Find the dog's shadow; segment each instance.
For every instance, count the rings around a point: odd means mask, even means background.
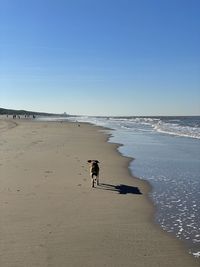
[[[136,194],[140,195],[142,194],[138,187],[135,187],[122,184],[118,185],[107,184],[105,183],[100,183],[98,187],[96,188],[104,190],[119,192],[117,193],[122,194]]]

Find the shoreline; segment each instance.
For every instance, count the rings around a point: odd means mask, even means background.
[[[198,260],[189,255],[180,240],[168,233],[164,232],[154,220],[155,207],[148,195],[151,189],[149,183],[133,176],[129,168],[129,164],[132,159],[122,155],[119,151],[120,144],[109,143],[109,135],[102,131],[103,127],[79,123],[81,127],[77,127],[77,123],[65,122],[41,122],[20,120],[17,127],[3,132],[2,155],[5,148],[6,159],[10,162],[15,161],[15,166],[8,164],[4,158],[1,167],[3,175],[9,179],[2,179],[2,191],[3,195],[2,213],[6,218],[7,225],[1,224],[3,239],[1,246],[3,253],[3,266],[11,266],[11,254],[18,252],[20,256],[14,255],[18,259],[14,266],[37,266],[59,266],[132,266],[134,261],[134,266],[197,266]],[[90,183],[86,161],[90,155],[97,155],[100,160],[100,167],[103,173],[101,182],[106,185],[94,190],[90,188]],[[127,193],[121,194],[117,188],[120,184],[126,186]],[[142,194],[129,193],[128,189],[132,189],[137,187]],[[10,216],[17,220],[18,227],[14,230]],[[24,226],[28,227],[22,239],[19,235]],[[35,239],[36,230],[42,233],[42,238]],[[39,212],[34,201],[44,207]],[[5,210],[5,200],[7,205],[11,202],[10,210]],[[13,214],[13,208],[17,208],[19,213]],[[28,184],[26,179],[27,171],[30,179]],[[20,208],[18,201],[26,206]],[[14,236],[9,236],[9,228]],[[66,181],[66,168],[69,179]],[[13,193],[12,187],[16,187],[15,193]],[[20,196],[21,190],[26,192]],[[35,230],[31,233],[31,225]],[[50,253],[49,258],[43,256]],[[25,199],[29,204],[23,204]],[[92,214],[94,221],[90,222]],[[9,248],[14,238],[14,244]],[[60,210],[65,209],[64,215]],[[34,159],[35,165],[30,163]],[[53,179],[59,177],[58,182]],[[57,216],[49,212],[54,211]],[[64,155],[69,162],[63,159]],[[36,260],[32,254],[37,255]],[[22,164],[23,159],[26,169]],[[72,177],[76,178],[76,184]],[[16,189],[20,186],[24,189]],[[28,213],[28,219],[24,214]],[[54,234],[54,238],[48,236]],[[36,245],[38,239],[40,244]],[[28,245],[29,249],[23,245]],[[20,241],[17,245],[16,240]],[[70,240],[69,244],[66,239]]]
[[[153,206],[154,210],[153,223],[159,226],[162,231],[174,237],[181,242],[187,251],[187,253],[191,255],[196,258],[200,259],[199,257],[200,255],[198,243],[199,231],[198,223],[196,221],[196,224],[190,221],[190,214],[188,214],[188,217],[183,217],[182,218],[177,216],[177,220],[173,219],[168,225],[161,220],[158,219],[162,217],[167,221],[168,217],[163,215],[169,211],[168,209],[161,211],[160,208],[165,206],[165,204],[161,204],[157,201],[155,197],[159,189],[159,187],[157,192],[155,184],[154,186],[152,180],[149,180],[149,175],[152,175],[150,168],[156,165],[149,166],[149,172],[143,172],[145,178],[140,178],[135,175],[135,170],[134,166],[137,167],[134,163],[135,155],[140,155],[140,151],[138,154],[138,149],[134,152],[134,156],[128,149],[129,143],[125,143],[127,142],[120,138],[118,132],[115,135],[115,130],[119,131],[121,130],[114,127],[111,131],[111,134],[108,140],[112,143],[120,143],[120,139],[123,143],[121,148],[121,143],[118,147],[118,151],[122,156],[129,157],[133,159],[133,161],[130,161],[129,166],[130,172],[133,177],[142,181],[146,182],[149,186],[147,200],[151,202]],[[181,237],[177,229],[175,232],[174,229],[177,224],[178,218],[182,219],[184,223],[183,227],[183,233]],[[193,231],[188,232],[184,229],[187,229],[187,226],[190,226],[190,222],[193,227]],[[195,214],[191,214],[193,218],[198,218],[198,213]],[[165,199],[165,200],[168,205],[173,204],[169,200]],[[193,170],[190,170],[188,173],[192,176]],[[195,205],[195,201],[192,201],[195,206],[190,208],[192,209],[199,204]],[[146,158],[143,164],[147,167]],[[169,193],[169,187],[164,189]],[[180,222],[179,227],[180,231],[181,223],[181,219]],[[152,156],[155,157],[155,150]],[[143,160],[140,156],[140,163]],[[140,164],[140,169],[144,168]],[[159,165],[157,161],[157,169]],[[179,170],[183,173],[183,169]],[[188,219],[188,221],[184,220],[186,218]],[[172,211],[171,215],[174,215]],[[173,193],[171,198],[173,198]],[[123,136],[123,133],[120,134]],[[139,170],[137,169],[136,173]],[[168,213],[168,216],[171,214]],[[137,147],[137,143],[135,146]],[[143,141],[144,143],[144,136]],[[123,145],[125,148],[124,150]],[[148,152],[146,151],[147,154],[150,150]],[[118,138],[115,137],[118,136]],[[178,189],[178,183],[177,186]],[[187,183],[186,186],[187,188]],[[179,188],[180,190],[180,185]],[[166,207],[167,209],[167,204]]]
[[[107,127],[101,126],[96,125],[88,122],[78,122],[81,124],[86,124],[90,125],[94,127],[100,128],[100,131],[107,136],[106,142],[110,144],[116,145],[115,149],[118,154],[123,158],[127,159],[127,164],[126,168],[128,171],[128,175],[132,177],[134,179],[132,180],[137,180],[138,182],[143,184],[144,188],[144,196],[149,204],[150,204],[152,210],[149,218],[150,222],[151,223],[157,227],[159,231],[165,235],[169,236],[176,241],[178,241],[182,247],[183,250],[185,250],[185,253],[189,255],[198,260],[199,260],[199,257],[195,257],[193,254],[189,253],[189,250],[187,244],[183,241],[185,240],[178,239],[174,233],[165,231],[157,221],[156,223],[155,215],[157,211],[157,207],[153,200],[150,196],[150,194],[153,190],[153,185],[147,180],[142,179],[136,176],[131,170],[130,165],[133,160],[136,159],[122,154],[119,149],[124,144],[116,143],[109,140],[113,137],[111,133],[107,133],[106,131],[114,131],[116,130]]]

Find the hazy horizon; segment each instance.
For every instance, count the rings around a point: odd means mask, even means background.
[[[149,114],[139,115],[135,114],[131,115],[97,115],[79,114],[72,114],[65,112],[56,113],[49,111],[51,112],[48,112],[40,110],[28,110],[22,109],[24,108],[18,109],[8,108],[8,110],[14,110],[18,111],[23,110],[23,111],[39,113],[44,113],[61,116],[64,115],[74,117],[72,116],[83,117],[116,117],[120,118],[121,117],[125,118],[138,117],[200,117],[200,114],[188,115],[187,114],[183,115],[153,115]],[[3,108],[4,110],[4,107],[0,107],[0,109]],[[5,109],[7,109],[6,107]]]

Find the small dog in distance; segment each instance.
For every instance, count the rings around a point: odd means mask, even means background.
[[[98,185],[99,185],[99,161],[97,160],[89,160],[87,161],[90,165],[90,170],[91,184],[92,188],[94,187],[95,183]]]

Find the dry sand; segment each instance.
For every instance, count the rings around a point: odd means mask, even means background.
[[[121,156],[116,150],[117,146],[106,142],[108,136],[97,127],[82,123],[80,127],[75,123],[42,122],[15,120],[1,120],[0,119],[0,267],[69,267],[73,266],[94,267],[102,266],[169,267],[186,267],[199,266],[199,260],[190,256],[180,242],[170,235],[162,231],[158,226],[153,223],[153,206],[148,199],[149,186],[145,182],[132,178],[127,167],[130,159]],[[101,162],[100,167],[100,180],[102,184],[97,188],[91,189],[87,159],[97,159]]]

